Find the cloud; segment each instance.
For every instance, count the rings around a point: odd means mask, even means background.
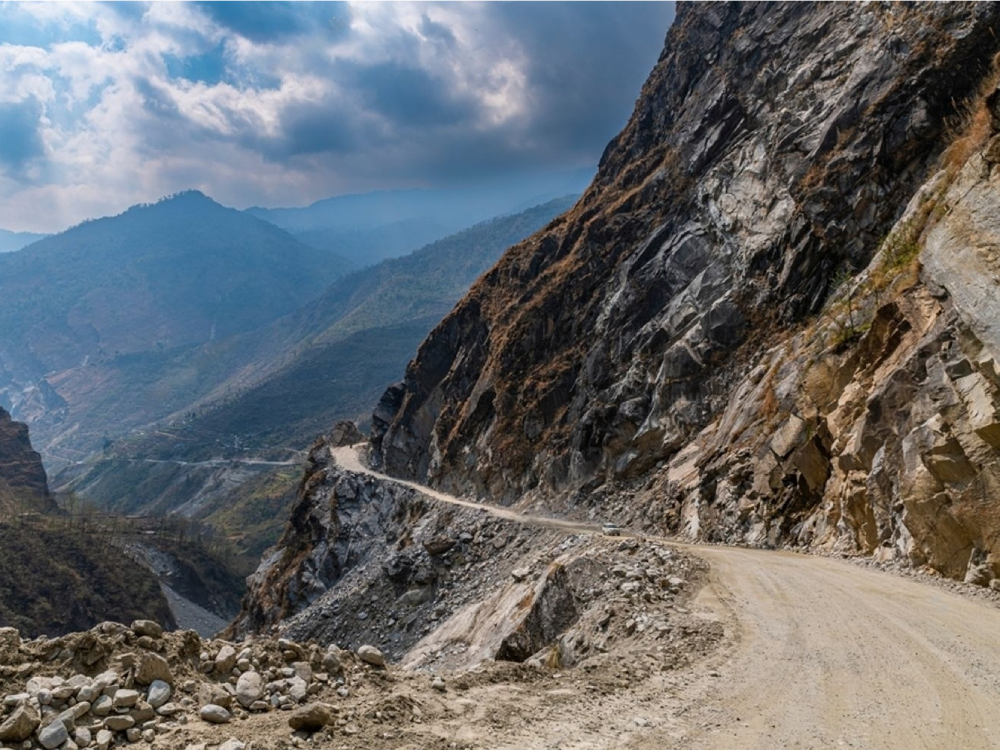
[[[21,175],[28,164],[44,153],[44,144],[40,129],[40,119],[42,115],[42,106],[36,99],[28,99],[19,103],[0,104],[0,161],[0,165],[8,175]]]
[[[0,227],[48,231],[188,188],[197,188],[230,205],[298,205],[334,194],[378,188],[456,185],[506,172],[568,169],[596,163],[607,141],[626,123],[641,85],[660,52],[674,9],[665,3],[48,3],[0,4]]]
[[[351,86],[359,91],[367,109],[397,126],[409,128],[440,127],[471,120],[475,117],[476,102],[471,98],[455,93],[448,80],[434,76],[431,72],[418,67],[391,61],[357,68],[350,77]]]

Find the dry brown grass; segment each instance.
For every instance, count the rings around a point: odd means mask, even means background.
[[[987,104],[987,99],[1000,83],[1000,52],[994,57],[990,75],[986,76],[980,85],[975,96],[971,97],[947,123],[946,138],[950,143],[943,153],[941,159],[941,166],[949,176],[947,182],[951,182],[971,156],[984,146],[992,133],[991,117]]]

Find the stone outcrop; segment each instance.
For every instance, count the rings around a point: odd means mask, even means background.
[[[388,390],[373,419],[376,455],[390,472],[426,478],[443,486],[487,489],[495,496],[514,497],[534,487],[563,487],[603,477],[639,474],[675,452],[724,407],[741,364],[735,355],[748,338],[782,328],[820,309],[837,269],[864,267],[939,153],[944,122],[973,90],[997,45],[991,33],[1000,11],[988,6],[855,7],[825,4],[683,6],[627,128],[609,145],[594,183],[574,210],[553,226],[509,251],[424,343],[401,385]]]
[[[4,486],[20,500],[26,509],[42,511],[54,510],[55,506],[49,495],[46,474],[39,454],[32,448],[29,438],[27,425],[12,420],[9,413],[0,407],[0,487]]]
[[[265,555],[257,571],[250,578],[241,613],[227,634],[236,637],[273,630],[295,640],[338,644],[351,648],[376,646],[388,659],[397,659],[441,621],[461,607],[489,593],[523,562],[525,542],[557,543],[558,534],[536,530],[474,510],[432,502],[409,489],[337,467],[325,439],[314,446],[292,519],[279,543]]]
[[[988,580],[1000,573],[995,557],[997,429],[995,196],[991,180],[1000,144],[983,145],[958,174],[955,165],[936,171],[958,114],[987,105],[977,98],[1000,46],[1000,8],[984,5],[694,4],[680,7],[663,52],[624,131],[607,147],[595,182],[574,209],[545,230],[510,250],[426,340],[401,383],[386,391],[373,416],[374,459],[387,470],[448,489],[503,498],[567,496],[579,504],[608,503],[659,528],[719,540],[818,546],[906,559],[953,576]]]
[[[343,472],[337,468],[330,454],[330,443],[322,438],[312,448],[298,498],[287,527],[277,545],[265,554],[260,566],[248,580],[248,592],[233,631],[239,633],[265,632],[315,602],[353,567],[370,558],[377,558],[403,531],[412,491],[382,484],[370,478]]]
[[[1000,479],[1000,214],[1000,172],[993,152],[1000,138],[993,126],[963,137],[980,143],[964,161],[948,164],[920,190],[870,266],[810,325],[768,351],[732,398],[723,414],[675,457],[645,497],[647,518],[667,519],[669,525],[692,536],[766,544],[790,543],[897,559],[985,587],[1000,578],[1000,505],[996,500]]]

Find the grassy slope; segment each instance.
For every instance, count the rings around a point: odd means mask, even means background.
[[[88,629],[101,621],[112,620],[128,623],[135,619],[147,618],[172,626],[173,621],[165,600],[153,575],[125,558],[119,550],[105,540],[63,529],[52,520],[44,522],[0,522],[0,625],[17,627],[23,634],[33,637],[42,634],[53,636],[69,632]]]

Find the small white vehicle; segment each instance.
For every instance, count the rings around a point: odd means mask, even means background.
[[[610,522],[602,524],[602,534],[609,536],[621,536],[622,530],[618,525]]]

